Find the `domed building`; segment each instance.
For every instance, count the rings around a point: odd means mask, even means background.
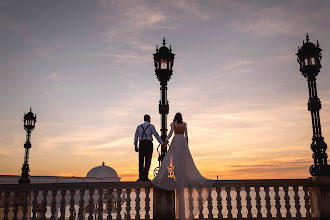
[[[114,169],[108,166],[107,167],[103,161],[102,166],[98,166],[93,168],[87,173],[86,177],[79,177],[71,176],[73,177],[61,176],[30,176],[31,183],[60,183],[81,182],[120,182],[120,178],[117,173]],[[16,184],[21,176],[17,175],[0,175],[0,184]]]
[[[106,166],[104,162],[103,162],[101,166],[98,166],[91,169],[86,175],[87,179],[91,178],[96,178],[100,179],[101,182],[119,182],[120,180],[116,171],[112,168],[108,166]]]

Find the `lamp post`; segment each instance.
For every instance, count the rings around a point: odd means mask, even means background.
[[[161,140],[165,141],[167,134],[167,115],[169,112],[169,107],[167,97],[167,84],[171,77],[173,72],[174,56],[175,54],[172,53],[172,49],[165,46],[166,44],[165,37],[163,40],[163,46],[158,49],[158,45],[154,56],[155,74],[160,82],[160,89],[161,91],[160,96],[161,98],[159,104],[159,112],[161,116]],[[166,154],[167,152],[167,148],[161,150],[161,154],[158,159],[161,162]]]
[[[174,56],[176,54],[173,54],[171,48],[166,47],[166,42],[164,37],[163,42],[163,46],[158,49],[158,45],[154,56],[155,75],[160,82],[160,93],[159,112],[161,116],[161,140],[165,141],[167,134],[167,116],[169,112],[169,107],[167,97],[167,84],[171,77],[173,72]],[[175,195],[174,191],[167,191],[156,187],[153,192],[154,201],[161,201],[159,202],[153,202],[153,215],[154,219],[175,219]],[[158,175],[158,171],[162,161],[165,156],[167,152],[167,148],[161,150],[161,152],[158,158],[159,163],[159,167],[156,167],[154,171],[154,176]]]
[[[303,41],[303,44],[301,48],[298,47],[297,60],[300,66],[300,71],[305,78],[307,78],[309,93],[308,109],[311,113],[312,124],[313,130],[313,136],[311,146],[313,153],[314,165],[310,165],[310,174],[313,176],[330,176],[330,168],[326,161],[328,157],[326,152],[327,146],[322,136],[319,111],[321,108],[321,102],[317,95],[316,81],[316,77],[320,71],[321,65],[320,61],[321,61],[322,56],[321,52],[322,50],[319,46],[318,40],[316,45],[313,43],[309,42],[309,37],[307,33],[306,38],[306,42]]]
[[[26,141],[24,145],[25,151],[24,163],[22,167],[21,179],[20,177],[19,182],[20,183],[30,183],[29,174],[29,166],[28,162],[29,156],[29,150],[31,147],[30,136],[31,138],[31,133],[33,130],[35,126],[36,120],[36,114],[33,114],[32,112],[32,108],[30,108],[30,112],[24,115],[24,129],[25,129],[27,133],[26,137]]]

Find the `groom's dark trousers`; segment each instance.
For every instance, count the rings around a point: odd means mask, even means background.
[[[148,140],[141,140],[139,143],[139,179],[146,180],[148,179],[148,174],[150,167],[153,150],[153,145],[152,141]]]

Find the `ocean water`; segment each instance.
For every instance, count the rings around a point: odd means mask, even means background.
[[[217,218],[219,214],[217,207],[217,193],[214,188],[211,193],[212,201],[212,213],[214,218]],[[140,195],[140,209],[139,214],[141,219],[144,219],[146,215],[145,206],[145,200],[146,196],[145,192],[141,190]],[[136,195],[133,190],[130,195],[131,201],[131,209],[129,213],[131,217],[131,219],[135,219],[137,213],[136,210]],[[296,206],[294,198],[294,193],[292,187],[289,187],[290,204],[291,205],[290,212],[293,218],[296,216]],[[305,202],[304,197],[304,192],[300,186],[298,194],[300,198],[299,200],[300,207],[301,205],[300,211],[303,217],[306,216]],[[246,207],[246,193],[243,187],[240,193],[241,199],[242,210],[241,210],[243,217],[247,217],[248,211]],[[228,215],[227,204],[226,198],[228,194],[223,190],[221,191],[222,203],[222,214],[225,219]],[[231,198],[232,212],[233,217],[235,218],[238,212],[237,210],[236,191],[232,190],[230,194]],[[265,198],[265,193],[262,187],[260,191],[261,203],[261,213],[263,217],[267,217],[266,203]],[[273,188],[270,188],[269,197],[270,195],[271,213],[274,218],[277,211],[275,205],[275,193]],[[287,212],[286,207],[285,209],[284,191],[280,188],[279,192],[281,209],[280,210],[282,217],[285,217]],[[250,193],[251,198],[252,212],[253,217],[257,217],[256,198],[255,200],[256,194],[252,187]],[[151,191],[149,195],[150,199],[150,210],[149,212],[150,218],[153,218],[153,191]],[[208,206],[208,201],[205,201],[203,205],[203,212],[204,218],[207,218],[209,213]],[[121,208],[120,214],[122,219],[128,214],[126,210],[126,202],[123,202]],[[69,206],[66,206],[65,217],[67,219],[70,217]],[[48,218],[51,216],[50,207],[47,207],[46,217]],[[116,219],[117,215],[116,211],[114,209],[111,213],[113,219]],[[103,219],[106,219],[108,215],[107,210],[103,214]],[[79,206],[75,204],[75,208],[78,213]],[[98,217],[96,213],[92,215],[94,219]],[[89,215],[87,212],[85,215],[85,219],[87,219]],[[106,210],[106,206],[104,203],[104,210]],[[58,209],[58,216],[60,216],[60,213]],[[78,201],[75,203],[78,204]]]

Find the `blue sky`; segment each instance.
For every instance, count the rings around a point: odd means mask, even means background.
[[[148,112],[158,131],[160,127],[160,118],[158,113],[159,83],[155,75],[152,55],[164,36],[175,54],[174,73],[169,83],[168,98],[170,106],[169,122],[176,112],[181,112],[188,125],[191,152],[201,173],[209,178],[232,179],[255,178],[304,178],[309,176],[308,169],[312,162],[312,152],[309,147],[312,135],[310,114],[307,110],[308,93],[306,79],[300,74],[295,54],[308,32],[313,43],[318,40],[323,51],[322,68],[317,80],[319,94],[322,104],[321,121],[325,142],[329,136],[330,90],[329,62],[330,58],[330,36],[329,1],[200,1],[194,0],[162,1],[0,1],[0,91],[2,122],[0,126],[0,174],[19,174],[23,162],[25,134],[22,121],[24,113],[31,107],[38,117],[35,129],[32,134],[32,148],[30,154],[31,175],[50,175],[85,176],[89,170],[105,161],[106,165],[113,167],[124,180],[137,180],[137,156],[133,147],[133,138],[136,127],[142,120],[144,114]],[[152,169],[157,165],[157,154],[154,150]]]

